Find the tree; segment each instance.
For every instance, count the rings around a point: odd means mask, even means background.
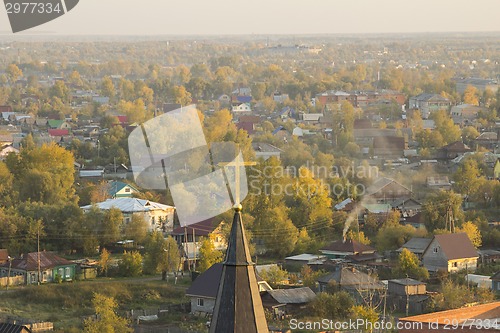
[[[255,236],[262,239],[267,250],[267,251],[276,255],[281,258],[284,257],[292,252],[298,239],[299,232],[288,216],[288,209],[282,204],[274,208],[264,209],[255,224],[254,231]]]
[[[478,164],[476,160],[471,158],[467,158],[462,165],[460,165],[458,169],[454,175],[455,184],[454,186],[458,193],[465,194],[463,195],[469,196],[477,191],[479,188],[480,182],[479,184],[478,180],[481,176],[481,172]]]
[[[120,317],[115,313],[118,306],[114,298],[105,296],[98,293],[93,294],[92,304],[96,315],[96,319],[84,319],[84,333],[131,333],[134,331],[130,326],[131,323],[125,318]]]
[[[21,69],[20,70],[16,64],[9,64],[6,71],[7,74],[11,85],[15,83],[19,78],[23,76],[23,73]]]
[[[120,275],[130,277],[136,277],[142,275],[143,270],[142,266],[143,262],[143,259],[141,255],[138,251],[134,251],[130,252],[125,251],[122,258],[118,264]]]
[[[476,248],[477,248],[481,247],[482,243],[482,238],[481,233],[478,227],[473,222],[469,221],[462,224],[463,225],[459,228],[458,228],[457,232],[462,232],[466,233],[469,238],[474,246]]]
[[[143,215],[137,214],[133,214],[130,222],[125,225],[124,231],[126,239],[133,239],[136,244],[142,244],[145,240],[147,236],[148,230],[148,223],[145,219]]]
[[[398,249],[400,247],[410,239],[417,236],[424,236],[426,232],[423,230],[416,230],[413,226],[409,225],[403,226],[402,224],[397,226],[382,227],[378,232],[376,236],[376,244],[379,251],[394,250]]]
[[[191,94],[187,91],[185,87],[181,85],[182,86],[174,86],[172,92],[175,103],[182,104],[180,105],[185,106],[191,104],[192,100],[192,98]]]
[[[345,291],[341,291],[334,294],[323,293],[319,293],[313,301],[308,304],[307,308],[310,310],[307,312],[314,316],[319,318],[340,319],[346,319],[350,317],[352,313],[352,309],[354,305],[354,302],[351,296]]]
[[[441,288],[441,293],[437,295],[433,298],[434,307],[438,310],[445,310],[454,309],[462,307],[466,304],[474,301],[474,293],[465,286],[461,285],[455,283],[450,280],[447,280],[442,283]]]
[[[109,76],[107,76],[103,78],[101,84],[101,95],[107,97],[111,98],[110,99],[114,98],[116,93],[114,84],[112,80]]]
[[[375,309],[375,308],[367,306],[359,305],[352,307],[353,315],[353,317],[357,319],[362,319],[365,326],[362,330],[371,332],[373,327],[374,327],[379,318],[379,315]]]
[[[423,207],[423,215],[426,227],[429,232],[431,232],[435,229],[445,229],[446,225],[446,219],[449,218],[449,212],[451,211],[454,219],[459,220],[463,219],[463,212],[461,208],[462,202],[462,196],[452,191],[440,191],[435,193],[430,194],[425,201]]]
[[[463,94],[463,102],[466,104],[477,105],[475,106],[479,105],[479,96],[477,88],[473,87],[475,86],[468,85],[465,90]]]
[[[121,238],[121,228],[123,221],[123,216],[122,212],[118,209],[113,207],[105,212],[101,223],[99,227],[99,234],[98,234],[101,245],[111,244],[117,241]]]
[[[208,269],[213,265],[217,263],[222,262],[223,258],[223,253],[215,248],[213,242],[208,238],[203,238],[200,240],[201,244],[199,252],[199,260],[197,263],[197,271],[202,272],[206,271]]]
[[[165,280],[168,276],[168,272],[177,272],[180,262],[180,254],[177,243],[170,235],[166,240],[164,244],[165,248],[163,250],[162,256],[159,264],[159,268],[162,272],[162,279]]]
[[[260,274],[259,274],[263,280],[269,283],[273,288],[278,286],[282,284],[283,282],[288,280],[288,272],[277,265],[272,265],[269,269],[265,269],[261,270]]]
[[[107,275],[110,263],[111,263],[111,259],[110,254],[105,247],[103,249],[100,256],[99,262],[98,263],[99,269],[107,278]]]
[[[420,281],[429,279],[429,273],[425,267],[421,267],[417,256],[406,248],[399,254],[397,265],[395,271],[395,275],[400,278],[405,277],[409,277]]]

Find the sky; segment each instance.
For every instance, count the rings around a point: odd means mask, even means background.
[[[29,30],[27,34],[84,35],[198,35],[305,34],[397,33],[426,32],[465,32],[500,31],[500,0],[342,0],[181,0],[80,0],[79,4],[67,14],[51,22]],[[11,33],[5,9],[0,8],[0,33]]]

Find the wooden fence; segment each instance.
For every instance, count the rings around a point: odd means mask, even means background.
[[[8,283],[9,285],[10,286],[21,285],[25,284],[25,277],[23,276],[16,276],[14,277],[10,277],[10,281],[8,277],[6,277],[0,278],[0,287],[6,287]]]

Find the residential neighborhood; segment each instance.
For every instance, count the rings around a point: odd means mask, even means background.
[[[310,332],[421,332],[413,327],[435,325],[438,331],[454,320],[478,333],[487,330],[476,323],[499,320],[500,306],[500,139],[499,40],[496,35],[472,36],[399,36],[365,37],[311,36],[293,38],[289,36],[160,40],[64,41],[50,42],[0,39],[0,270],[0,332],[101,332],[103,327],[114,327],[108,332],[244,332],[293,332],[292,320],[310,324],[326,319],[338,322],[361,319],[366,323],[408,324],[391,330],[313,328]],[[220,163],[214,146],[233,142],[242,156]],[[186,132],[178,136],[167,126],[152,134],[152,119],[167,119]],[[140,163],[134,157],[134,135],[144,135]],[[197,120],[187,126],[178,119],[188,115]],[[213,175],[220,176],[220,185],[208,180]],[[207,211],[223,212],[208,217]],[[500,330],[497,322],[490,331]]]

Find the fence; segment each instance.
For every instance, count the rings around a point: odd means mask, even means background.
[[[0,287],[6,287],[8,283],[9,285],[10,286],[21,285],[25,284],[25,277],[23,276],[17,276],[13,277],[10,277],[10,279],[9,281],[9,277],[6,277],[0,278]]]
[[[172,304],[164,305],[158,308],[146,309],[133,310],[127,311],[127,317],[132,319],[134,322],[140,317],[156,316],[160,317],[165,316],[169,313],[189,313],[191,310],[191,302],[186,302],[188,303]]]

